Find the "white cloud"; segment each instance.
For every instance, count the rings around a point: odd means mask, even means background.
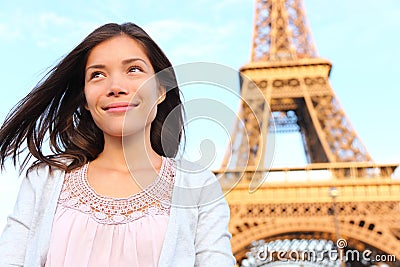
[[[254,1],[250,0],[242,1],[244,0],[221,0],[217,2],[212,1],[212,2],[210,5],[216,10],[220,10],[233,7],[233,6],[242,5],[245,3],[247,4],[245,5],[254,5]]]
[[[11,42],[19,42],[27,40],[39,47],[44,48],[50,48],[53,46],[58,46],[72,43],[71,40],[78,40],[82,38],[96,27],[97,25],[92,22],[87,22],[83,20],[75,20],[71,17],[60,15],[54,12],[28,13],[19,10],[8,13],[10,14],[1,14],[4,22],[0,26],[0,36],[1,40],[5,40]]]
[[[169,19],[155,21],[145,25],[144,27],[148,33],[161,41],[168,41],[172,39],[179,38],[183,35],[187,35],[189,33],[193,34],[207,31],[207,27],[203,24],[197,23],[192,21],[188,21]]]
[[[191,61],[218,60],[222,54],[229,50],[229,46],[233,45],[226,40],[235,30],[239,26],[232,23],[228,23],[217,25],[209,25],[204,23],[200,23],[184,20],[171,19],[167,20],[163,20],[150,23],[143,27],[166,52],[170,58],[174,60],[174,63],[181,63]]]
[[[62,26],[69,25],[72,23],[72,20],[66,17],[61,16],[54,13],[47,12],[45,13],[40,14],[39,19],[38,19],[41,26],[43,27],[47,27],[50,25]]]
[[[4,23],[2,24],[0,24],[0,39],[3,41],[13,41],[18,39],[21,38],[21,34],[20,33],[17,29],[13,29],[8,25]]]
[[[93,23],[85,22],[86,21],[73,20],[72,18],[59,15],[55,13],[43,13],[39,15],[38,20],[34,20],[34,25],[30,27],[33,36],[36,43],[39,47],[48,47],[64,45],[69,43],[73,40],[78,40],[83,38],[87,34],[93,30],[94,28],[98,26]]]

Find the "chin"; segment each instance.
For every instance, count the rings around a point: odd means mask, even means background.
[[[120,134],[121,137],[127,137],[134,136],[140,133],[144,134],[143,133],[145,132],[145,128],[141,128],[127,129],[125,128]]]

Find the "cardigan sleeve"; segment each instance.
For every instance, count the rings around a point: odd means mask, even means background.
[[[233,256],[230,241],[231,235],[228,230],[228,226],[230,218],[230,212],[229,207],[224,197],[219,183],[214,174],[208,171],[208,178],[205,185],[203,187],[200,196],[197,229],[195,239],[195,247],[196,253],[195,266],[219,266],[223,267],[228,266],[234,266],[236,262],[235,258]]]
[[[23,266],[29,234],[33,216],[35,203],[35,192],[30,180],[25,176],[22,181],[12,215],[8,216],[6,225],[0,237],[0,266]]]

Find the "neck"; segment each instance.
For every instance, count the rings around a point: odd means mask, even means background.
[[[137,170],[149,168],[154,168],[159,169],[161,165],[161,157],[152,149],[150,139],[150,125],[142,131],[129,136],[121,137],[117,137],[106,135],[104,137],[104,150],[101,152],[96,160],[103,162],[120,170],[127,170],[129,166],[129,170]]]

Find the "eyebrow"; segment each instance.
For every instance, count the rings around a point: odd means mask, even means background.
[[[124,65],[126,65],[136,61],[140,61],[144,63],[147,67],[149,67],[146,61],[141,58],[129,58],[122,61],[123,66]],[[104,69],[106,66],[103,64],[94,64],[96,65],[92,65],[88,67],[87,67],[85,72],[92,68],[99,69]]]
[[[141,61],[147,66],[148,66],[147,62],[141,58],[128,58],[130,59],[126,59],[122,61],[122,64],[125,65],[131,63],[135,61]]]

